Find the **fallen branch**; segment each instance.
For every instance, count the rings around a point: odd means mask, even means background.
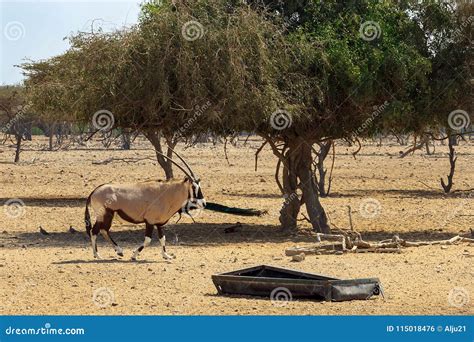
[[[326,234],[318,233],[317,236],[317,241],[321,243],[321,239],[325,239],[329,241],[336,241],[341,243],[343,252],[345,250],[346,250],[347,241],[351,249],[352,245],[350,241],[350,238],[345,235],[330,234]]]
[[[429,141],[429,136],[424,136],[418,144],[416,142],[416,138],[413,146],[405,151],[406,152],[401,152],[399,158],[403,158],[407,156],[408,154],[413,153],[417,150],[418,150],[424,147]]]
[[[368,248],[366,249],[359,249],[351,250],[351,252],[358,253],[398,253],[398,254],[402,252],[400,248]]]
[[[424,241],[408,241],[401,239],[396,235],[391,239],[374,242],[368,242],[361,239],[359,234],[354,240],[346,234],[324,234],[318,233],[317,236],[318,245],[301,247],[297,246],[285,249],[285,255],[290,256],[297,255],[303,253],[309,255],[332,254],[357,253],[401,253],[403,247],[415,247],[437,245],[453,245],[462,242],[466,242],[470,243],[474,242],[474,238],[463,237],[458,235],[446,240]],[[323,239],[327,241],[336,241],[336,244],[329,244],[324,245],[320,244]],[[350,232],[352,236],[355,232]]]

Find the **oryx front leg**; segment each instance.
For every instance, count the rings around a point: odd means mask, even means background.
[[[166,239],[162,227],[157,225],[158,235],[161,247],[162,247],[162,255],[164,259],[169,260],[174,258],[176,257],[172,254],[168,254],[166,251]]]
[[[144,241],[139,247],[135,249],[132,255],[131,260],[136,260],[141,251],[146,247],[150,245],[152,236],[153,229],[153,225],[146,223],[145,237]]]

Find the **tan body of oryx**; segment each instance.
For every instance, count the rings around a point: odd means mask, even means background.
[[[94,257],[99,259],[96,240],[99,232],[111,243],[119,256],[123,256],[123,250],[111,237],[109,231],[116,212],[122,219],[132,223],[146,223],[145,241],[133,252],[132,259],[135,260],[140,252],[151,243],[153,228],[157,228],[160,243],[162,247],[162,255],[166,259],[173,257],[166,253],[165,238],[162,228],[174,214],[184,212],[189,214],[189,210],[194,208],[205,209],[206,203],[200,187],[200,181],[186,162],[177,153],[173,151],[184,164],[187,170],[165,155],[161,155],[168,159],[186,174],[185,180],[152,181],[130,184],[104,184],[96,188],[88,197],[85,212],[85,221],[87,233],[91,237],[91,241]],[[95,214],[96,221],[92,227],[89,209],[90,204]]]
[[[173,257],[166,253],[165,238],[162,227],[175,214],[186,204],[187,200],[193,197],[193,181],[187,178],[185,180],[153,181],[131,184],[104,184],[95,189],[88,198],[86,209],[86,227],[91,227],[88,209],[89,203],[94,212],[96,221],[93,227],[86,230],[91,237],[92,248],[95,258],[99,258],[96,239],[99,232],[112,243],[118,255],[123,256],[123,250],[111,237],[109,232],[115,212],[123,219],[129,222],[137,224],[146,223],[145,240],[133,253],[132,257],[134,261],[140,252],[151,243],[153,227],[157,227],[160,244],[162,245],[162,254],[165,259],[169,259]]]
[[[190,184],[185,180],[174,180],[170,181],[151,181],[133,184],[106,184],[101,186],[95,190],[91,197],[90,204],[96,214],[96,220],[102,221],[107,209],[117,212],[119,216],[128,221],[134,223],[147,223],[155,225],[164,225],[185,203],[189,195],[189,188]]]

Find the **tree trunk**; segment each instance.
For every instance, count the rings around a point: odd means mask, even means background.
[[[131,146],[131,133],[127,132],[123,132],[121,135],[121,146],[123,150],[130,150]]]
[[[53,138],[55,134],[56,128],[56,122],[53,122],[53,123],[49,125],[49,138],[48,136],[49,144],[49,151],[52,151],[53,149]]]
[[[164,171],[166,179],[168,180],[173,178],[173,172],[172,163],[161,155],[163,151],[161,144],[161,133],[157,131],[153,130],[149,130],[144,133],[146,137],[151,143],[155,149],[157,161]],[[166,155],[170,158],[172,158],[172,153],[169,148]]]
[[[328,191],[326,191],[325,186],[326,186],[325,181],[326,179],[327,169],[324,168],[324,162],[329,152],[332,145],[332,141],[330,139],[329,141],[321,143],[319,152],[318,157],[317,167],[319,175],[318,180],[318,186],[319,194],[322,198],[327,196],[329,191],[329,187],[328,186]]]
[[[14,162],[16,163],[20,161],[21,144],[22,140],[22,136],[21,134],[17,134],[15,135],[16,139],[16,144],[15,157]]]
[[[320,233],[330,233],[330,229],[327,222],[327,216],[320,202],[317,187],[312,169],[312,162],[311,147],[304,142],[301,146],[301,156],[298,168],[298,174],[301,184],[300,186],[303,194],[302,198],[305,204],[310,221],[314,230]]]
[[[284,198],[285,200],[280,211],[280,216],[279,220],[283,230],[296,230],[297,226],[297,219],[300,209],[300,202],[297,193],[297,175],[295,166],[297,162],[296,159],[297,155],[293,153],[291,148],[284,154],[285,162],[283,162],[283,184]]]
[[[297,223],[297,218],[301,205],[305,204],[311,225],[315,231],[325,233],[331,233],[327,220],[326,214],[320,202],[316,182],[312,168],[311,144],[300,138],[295,138],[288,144],[288,149],[284,155],[283,167],[283,185],[285,202],[280,212],[280,222],[283,229],[296,229]],[[302,201],[300,202],[297,193],[298,186],[302,192]],[[301,183],[298,185],[298,178]]]
[[[174,139],[174,134],[168,135],[165,134],[164,136],[168,147],[167,150],[166,156],[171,159],[172,159],[173,155],[172,149],[173,151],[176,145],[177,145],[178,139]],[[167,166],[168,169],[169,167],[169,171],[164,170],[166,174],[171,176],[172,179],[173,177],[173,170],[172,168],[173,164],[168,160],[166,160]]]
[[[450,135],[448,147],[449,145],[449,156],[450,168],[450,172],[447,176],[447,179],[448,183],[446,184],[443,179],[442,177],[441,180],[441,184],[443,189],[445,193],[450,193],[451,190],[453,185],[453,179],[455,171],[455,167],[457,158],[455,155],[455,151],[454,146],[457,145],[457,140],[455,136],[452,140],[452,135],[451,137]]]
[[[449,145],[453,146],[457,146],[458,144],[457,136],[454,134],[450,134],[448,141],[449,139]]]

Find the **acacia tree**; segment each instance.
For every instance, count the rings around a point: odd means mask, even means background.
[[[31,140],[31,129],[33,118],[31,113],[25,101],[21,87],[15,86],[2,86],[0,89],[0,133],[4,133],[6,141],[9,137],[14,137],[15,149],[14,163],[20,162],[20,154],[23,140]]]
[[[102,110],[112,113],[115,127],[139,130],[149,139],[159,153],[163,151],[160,138],[164,137],[169,147],[174,147],[178,139],[185,139],[213,132],[219,135],[229,135],[237,129],[226,123],[223,113],[236,117],[246,113],[252,113],[253,118],[260,120],[258,115],[273,99],[272,89],[274,80],[265,69],[270,69],[272,56],[265,48],[266,35],[274,32],[273,25],[248,8],[243,6],[230,9],[221,1],[211,1],[207,3],[194,3],[192,8],[182,4],[144,5],[139,25],[129,29],[110,33],[78,34],[71,38],[71,49],[63,55],[44,62],[47,66],[33,63],[24,66],[28,76],[27,87],[32,95],[32,102],[41,111],[67,113],[75,120],[85,122],[92,120],[93,113]],[[49,78],[44,75],[52,76],[51,84],[60,85],[63,92],[55,93],[61,101],[49,101],[49,93],[45,94],[44,82]],[[165,171],[168,178],[172,178],[172,168],[168,161],[157,154],[158,161]],[[205,35],[204,39],[194,39],[192,30],[198,30],[198,35]],[[197,27],[188,27],[197,16],[200,21]],[[64,102],[68,111],[62,110]],[[165,154],[172,156],[170,149]],[[196,110],[197,106],[206,110]]]
[[[318,231],[328,231],[326,219],[317,195],[314,177],[309,176],[310,147],[314,144],[340,138],[346,139],[352,136],[373,136],[385,127],[398,132],[419,134],[424,130],[437,124],[446,125],[448,111],[431,105],[439,101],[452,107],[473,105],[467,82],[472,78],[472,73],[465,69],[472,66],[472,59],[468,53],[472,27],[461,23],[472,18],[472,5],[461,10],[470,14],[459,20],[460,8],[452,3],[430,1],[420,4],[397,2],[342,1],[314,2],[301,9],[300,19],[295,29],[287,34],[288,40],[294,44],[296,61],[287,71],[281,90],[289,95],[287,123],[293,123],[277,134],[269,134],[268,139],[276,155],[283,164],[283,186],[287,201],[282,209],[280,220],[284,226],[296,227],[296,218],[302,202],[306,202],[306,208],[313,227]],[[299,188],[302,192],[301,200],[297,194]],[[446,65],[446,54],[450,56]]]
[[[449,193],[453,187],[455,168],[457,159],[455,151],[455,146],[459,137],[471,131],[471,114],[474,109],[473,94],[472,79],[474,75],[474,67],[472,51],[472,41],[474,34],[473,28],[474,16],[474,5],[467,3],[463,4],[451,3],[446,5],[445,11],[440,13],[428,6],[425,16],[437,16],[437,21],[425,23],[429,26],[433,27],[436,33],[431,41],[430,48],[432,55],[433,70],[430,81],[432,94],[431,101],[427,106],[432,111],[433,121],[437,127],[445,128],[446,137],[440,138],[448,140],[450,170],[446,182],[441,178],[440,183],[445,193]]]
[[[472,60],[472,45],[474,14],[474,5],[468,3],[427,1],[419,4],[409,5],[410,13],[419,26],[421,34],[417,39],[423,54],[430,62],[430,71],[427,77],[425,86],[415,89],[414,93],[408,94],[413,98],[410,110],[399,111],[396,115],[385,116],[377,129],[387,131],[394,131],[404,133],[410,133],[420,137],[420,144],[414,146],[411,150],[421,147],[427,140],[448,140],[450,171],[446,182],[441,178],[442,189],[448,194],[452,189],[456,162],[455,147],[459,138],[470,131],[469,125],[474,107],[472,99],[472,82],[474,67]],[[438,137],[439,134],[432,132],[445,132],[446,136]]]
[[[306,211],[315,231],[329,232],[325,212],[320,203],[315,179],[311,171],[312,162],[311,151],[313,145],[336,139],[348,139],[368,120],[372,119],[373,107],[390,102],[379,116],[394,115],[411,107],[413,99],[411,93],[423,86],[429,72],[429,61],[423,54],[414,37],[422,35],[421,30],[405,9],[394,3],[384,2],[346,1],[323,2],[312,2],[302,10],[301,21],[297,28],[287,34],[287,40],[293,45],[294,61],[282,72],[284,80],[281,84],[280,91],[287,94],[285,108],[290,124],[277,132],[268,129],[265,136],[279,160],[283,164],[282,185],[287,200],[281,211],[280,220],[283,226],[292,228],[296,226],[297,218],[302,203],[306,203]],[[356,135],[367,135],[376,130],[376,125]],[[364,29],[367,23],[373,25],[367,33]]]
[[[139,24],[129,29],[110,33],[79,34],[71,38],[71,50],[50,62],[63,92],[53,106],[57,111],[59,103],[66,103],[75,120],[88,122],[99,109],[113,112],[115,127],[141,130],[160,152],[160,133],[169,139],[181,138],[186,139],[210,132],[218,136],[229,136],[243,131],[255,132],[264,138],[277,158],[277,181],[286,200],[280,212],[280,222],[285,229],[296,228],[298,214],[304,204],[312,227],[319,232],[330,232],[326,214],[320,202],[313,166],[312,150],[314,145],[337,139],[349,139],[354,136],[370,136],[389,126],[408,132],[423,129],[432,118],[422,103],[430,96],[430,77],[433,77],[429,30],[420,21],[422,10],[407,3],[360,1],[316,1],[292,2],[280,9],[277,4],[262,8],[257,1],[246,6],[242,2],[213,0],[144,5]],[[30,85],[40,92],[41,81]],[[383,107],[374,118],[374,106]],[[196,107],[205,105],[205,111],[196,111]],[[442,11],[447,12],[441,5],[433,4]],[[445,22],[439,26],[447,30]],[[295,9],[298,13],[287,13]]]

